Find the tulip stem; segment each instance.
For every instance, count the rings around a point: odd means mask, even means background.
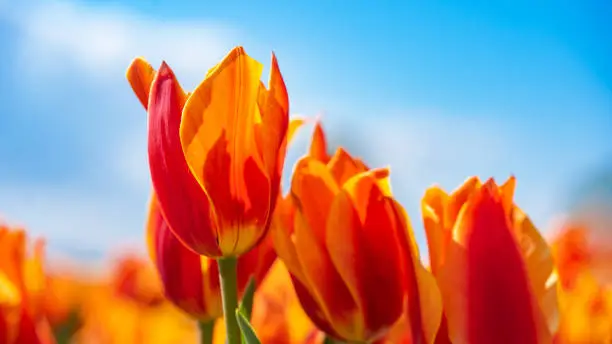
[[[200,332],[200,339],[201,339],[200,343],[203,344],[212,344],[213,342],[215,320],[211,320],[209,321],[198,321],[198,325]]]
[[[237,277],[237,258],[233,257],[219,258],[218,263],[220,282],[222,294],[222,300],[225,324],[226,328],[226,336],[228,344],[241,344],[241,333],[235,314],[238,304]]]

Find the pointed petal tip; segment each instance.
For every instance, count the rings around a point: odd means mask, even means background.
[[[159,69],[159,73],[161,74],[163,73],[167,73],[171,70],[169,66],[165,60],[162,60],[161,65]]]
[[[162,61],[162,62],[158,71],[157,75],[157,79],[159,79],[159,81],[170,79],[175,79],[175,77],[174,73],[172,69],[167,63],[166,61]]]
[[[245,50],[243,46],[235,46],[235,47],[231,49],[227,56],[235,55],[239,56],[243,55],[247,55]]]

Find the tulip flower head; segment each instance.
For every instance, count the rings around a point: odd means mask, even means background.
[[[150,205],[149,216],[147,224],[147,231],[150,255],[156,267],[162,282],[166,297],[179,308],[189,315],[204,322],[219,318],[223,314],[217,262],[213,259],[198,255],[183,245],[175,236],[169,228],[162,215],[157,198],[153,196]],[[239,294],[243,293],[252,275],[255,279],[256,287],[262,281],[276,258],[270,240],[264,240],[261,244],[238,259],[238,286]]]
[[[421,312],[419,292],[424,284],[416,281],[422,272],[415,247],[409,238],[412,234],[400,205],[392,197],[388,181],[389,170],[385,169],[370,170],[360,161],[351,157],[347,152],[340,148],[327,164],[320,157],[324,154],[308,156],[300,160],[295,167],[290,198],[284,199],[277,210],[273,234],[278,255],[284,262],[291,274],[295,290],[304,310],[317,327],[334,338],[351,342],[370,342],[383,336],[386,332],[405,312],[405,299],[410,298],[409,302],[417,311],[412,313],[415,335],[434,336],[439,324],[441,310]],[[432,303],[434,308],[439,308],[439,301]],[[316,130],[313,142],[319,139]],[[430,291],[437,291],[434,284]],[[320,146],[314,151],[321,152]]]
[[[514,333],[522,328],[539,342],[546,342],[555,328],[557,310],[556,297],[556,287],[547,284],[553,269],[552,257],[548,245],[529,219],[513,202],[515,180],[512,176],[507,182],[498,187],[492,179],[483,185],[478,178],[469,178],[461,187],[449,195],[437,186],[428,188],[422,202],[422,210],[429,249],[431,268],[442,293],[446,323],[451,342],[472,343],[469,337],[477,333],[495,338],[495,333]],[[502,301],[513,300],[508,312],[502,312]],[[482,325],[489,321],[494,322],[503,328]],[[479,337],[476,342],[486,342],[485,337]],[[470,332],[472,325],[481,330]],[[513,307],[523,307],[513,313]],[[536,323],[535,328],[530,327],[531,321]],[[501,343],[501,338],[495,341]]]
[[[181,242],[195,252],[212,258],[238,256],[248,251],[263,239],[268,229],[279,191],[289,129],[289,103],[286,88],[275,57],[273,55],[268,89],[261,82],[262,65],[247,55],[242,47],[234,48],[217,66],[210,70],[202,83],[189,95],[183,91],[170,67],[164,62],[158,72],[142,59],[136,59],[128,69],[127,76],[137,96],[148,110],[148,148],[150,172],[160,208],[171,230]]]
[[[42,308],[45,280],[43,268],[44,243],[40,240],[35,242],[33,255],[29,257],[27,249],[26,232],[20,229],[12,229],[0,223],[0,344],[25,344],[52,343],[53,341],[48,324],[42,316]]]

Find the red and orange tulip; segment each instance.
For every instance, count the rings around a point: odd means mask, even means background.
[[[136,94],[148,111],[148,142],[149,162],[152,180],[163,214],[171,229],[181,242],[197,253],[210,257],[239,256],[254,247],[264,236],[269,226],[279,191],[289,128],[289,102],[286,88],[275,57],[273,56],[268,90],[260,81],[263,66],[249,56],[239,47],[231,51],[218,65],[211,69],[202,83],[190,94],[185,94],[169,66],[163,63],[158,73],[142,59],[136,59],[128,69],[127,76]]]
[[[192,316],[202,321],[211,321],[223,315],[217,262],[213,259],[198,255],[185,247],[174,235],[170,230],[162,215],[156,198],[152,196],[147,227],[150,255],[156,266],[163,285],[166,297],[183,311]],[[260,284],[276,258],[270,240],[266,239],[261,244],[238,259],[238,287],[239,295],[243,292],[252,275],[255,279],[256,287]]]
[[[557,309],[555,287],[547,284],[553,269],[552,258],[547,244],[527,217],[513,202],[515,181],[512,177],[503,185],[499,187],[491,180],[483,186],[477,178],[470,178],[450,196],[437,186],[428,189],[423,199],[422,208],[429,249],[431,269],[436,278],[443,297],[444,311],[450,339],[454,343],[484,343],[495,338],[494,342],[504,342],[497,333],[511,333],[506,336],[510,340],[519,334],[528,336],[520,338],[526,342],[548,343],[556,323]],[[479,323],[477,332],[471,328]],[[511,304],[504,304],[511,299]]]
[[[114,287],[117,294],[121,297],[126,297],[144,306],[156,306],[163,302],[164,298],[161,284],[151,264],[142,257],[131,254],[123,256],[114,264],[115,268],[112,275],[112,279],[111,283]]]
[[[11,229],[4,225],[0,224],[0,344],[25,344],[50,343],[54,342],[49,325],[43,315],[43,302],[45,279],[43,267],[44,243],[39,240],[35,242],[33,256],[28,255],[26,235],[24,230],[18,229]]]
[[[440,302],[433,280],[430,275],[428,288],[424,288],[427,278],[422,276],[427,272],[421,266],[404,211],[392,197],[388,183],[388,169],[368,170],[364,165],[340,148],[327,164],[318,157],[308,156],[299,161],[295,169],[291,189],[292,197],[284,200],[278,211],[273,234],[278,255],[284,262],[291,274],[295,290],[304,309],[312,321],[322,330],[331,336],[346,341],[367,342],[380,338],[405,313],[404,302],[408,297],[413,337],[428,343],[432,342],[440,322]],[[427,296],[433,303],[426,305],[420,301]]]
[[[555,338],[555,343],[562,344],[577,344],[582,343],[599,344],[610,343],[612,339],[612,283],[609,279],[609,272],[612,267],[612,249],[609,242],[595,245],[588,240],[593,236],[587,225],[571,220],[563,225],[561,231],[553,240],[553,254],[555,258],[555,265],[559,280],[559,304],[561,316],[559,331]]]
[[[72,338],[71,343],[119,343],[150,344],[187,343],[193,343],[197,341],[197,328],[194,322],[168,302],[156,303],[154,305],[143,303],[141,297],[132,297],[139,293],[134,294],[132,290],[128,295],[117,289],[116,276],[89,276],[80,283],[83,287],[83,296],[79,305],[81,325]],[[141,267],[149,268],[142,263]],[[147,271],[145,275],[150,276]]]

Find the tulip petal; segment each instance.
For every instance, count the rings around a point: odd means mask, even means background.
[[[294,225],[294,243],[297,257],[305,277],[304,285],[308,289],[323,311],[328,321],[333,324],[333,328],[340,332],[343,338],[352,338],[359,329],[351,327],[356,323],[355,318],[359,316],[356,305],[339,274],[335,269],[325,245],[326,229],[327,220],[334,198],[339,191],[338,185],[324,163],[311,157],[304,157],[296,164],[291,189],[293,200],[297,208]]]
[[[198,253],[214,257],[221,254],[217,246],[215,235],[217,227],[214,210],[206,193],[200,186],[190,171],[183,153],[179,135],[179,127],[181,119],[181,113],[186,97],[179,85],[171,69],[163,63],[152,85],[148,108],[149,117],[148,130],[148,142],[149,164],[153,185],[165,218],[172,230],[185,245]]]
[[[292,275],[291,276],[293,285],[297,296],[304,311],[317,328],[337,338],[341,337],[333,328],[331,324],[329,323],[323,310],[311,295],[309,289]]]
[[[210,320],[222,314],[217,311],[221,311],[218,285],[216,290],[212,292],[205,290],[204,278],[210,274],[203,274],[200,256],[186,248],[174,235],[164,219],[160,209],[155,201],[155,196],[153,196],[148,221],[150,234],[154,237],[150,241],[154,246],[156,259],[155,263],[163,283],[166,297],[181,309],[189,314],[202,320]]]
[[[287,145],[289,141],[288,137],[289,123],[288,115],[289,113],[289,101],[286,87],[279,68],[277,60],[273,53],[272,57],[268,91],[261,87],[259,89],[260,93],[264,92],[265,96],[258,96],[258,104],[262,121],[258,130],[261,136],[261,156],[265,170],[270,179],[270,185],[271,189],[270,194],[271,200],[270,209],[274,209],[277,198],[280,188],[280,184],[286,153]],[[295,123],[293,130],[297,128]],[[297,126],[302,125],[298,122]]]
[[[361,317],[356,305],[343,280],[335,268],[323,242],[324,237],[317,237],[317,232],[311,226],[301,211],[297,211],[295,221],[295,245],[297,256],[303,269],[303,272],[307,282],[305,286],[313,299],[317,302],[325,317],[342,338],[358,338],[363,327]],[[324,235],[324,227],[321,235]]]
[[[490,179],[478,192],[468,205],[467,215],[464,219],[465,226],[469,227],[467,241],[467,320],[468,342],[473,344],[486,343],[539,343],[534,316],[533,298],[522,257],[512,235],[509,220],[506,215],[502,199],[494,183]]]
[[[421,337],[423,342],[430,344],[435,342],[442,321],[443,309],[442,296],[436,280],[432,274],[424,268],[420,259],[418,248],[412,227],[409,220],[408,215],[405,210],[395,199],[393,202],[395,215],[399,224],[398,226],[399,240],[404,255],[403,260],[407,265],[405,267],[405,281],[408,289],[407,294],[408,298],[408,313],[413,338],[413,342],[419,342]],[[439,338],[443,344],[444,337]]]
[[[307,283],[298,258],[293,239],[294,235],[295,207],[291,196],[283,198],[277,202],[276,210],[274,216],[271,226],[270,233],[272,237],[275,250],[278,255],[292,275],[304,284]]]
[[[552,254],[548,245],[535,226],[522,210],[510,203],[514,225],[514,230],[515,238],[522,254],[530,283],[532,292],[542,311],[536,314],[539,336],[545,341],[551,340],[552,329],[554,329],[558,312],[556,302],[550,302],[551,297],[550,294],[555,292],[556,288],[551,288],[548,283],[554,268],[553,263]],[[502,201],[507,202],[504,195]],[[507,207],[506,202],[503,207]]]
[[[155,69],[145,60],[140,57],[135,58],[127,69],[126,76],[135,94],[145,109],[147,109],[148,105],[151,86],[155,77],[156,73]]]
[[[295,135],[299,128],[300,128],[306,123],[305,119],[301,118],[294,118],[290,120],[287,132],[287,142],[290,143],[292,142]]]
[[[309,149],[309,153],[308,155],[322,162],[326,163],[330,160],[330,156],[327,152],[327,141],[325,137],[324,131],[320,122],[317,122],[314,129],[311,144]]]
[[[331,173],[334,177],[338,185],[342,185],[348,180],[355,175],[359,173],[367,171],[368,169],[359,159],[355,159],[346,152],[343,148],[339,147],[336,152],[332,157],[327,164],[329,169]]]
[[[435,274],[437,282],[443,302],[445,315],[448,328],[448,333],[452,343],[466,343],[466,337],[465,328],[466,324],[465,315],[467,297],[465,272],[467,269],[466,255],[465,248],[453,241],[450,241],[447,250],[445,263]]]
[[[239,47],[231,51],[225,58],[195,90],[185,105],[180,130],[180,136],[183,150],[191,171],[201,186],[213,200],[219,226],[217,238],[219,247],[223,255],[239,255],[249,250],[262,236],[267,225],[271,201],[270,180],[257,147],[255,135],[255,119],[259,110],[257,104],[262,66],[250,57]],[[280,130],[284,139],[287,123]]]
[[[513,210],[514,233],[519,246],[523,255],[534,293],[539,296],[545,292],[546,288],[546,283],[553,271],[553,263],[551,251],[546,241],[541,235],[537,229],[531,221],[521,209],[515,206]]]
[[[462,208],[474,191],[478,189],[482,185],[478,177],[470,177],[457,189],[451,193],[450,199],[448,200],[447,209],[445,213],[444,224],[445,228],[452,228],[457,221],[457,219]]]
[[[512,175],[504,184],[499,187],[499,191],[501,195],[503,205],[509,215],[513,209],[514,200],[514,196],[516,184],[516,178]]]
[[[446,249],[452,237],[450,229],[445,228],[443,222],[445,211],[445,205],[448,201],[449,196],[440,188],[436,186],[428,188],[421,202],[421,208],[424,224],[425,231],[427,238],[430,266],[433,273],[437,274],[438,269],[444,264],[446,256]]]
[[[329,213],[334,196],[340,191],[339,186],[330,172],[324,163],[308,155],[297,162],[294,171],[291,187],[291,192],[293,196],[295,204],[309,221],[310,228],[315,231],[314,235],[320,243],[324,242],[327,217]]]
[[[327,226],[327,249],[337,270],[342,277],[365,317],[364,329],[359,338],[375,339],[381,335],[395,323],[402,313],[404,296],[403,282],[396,272],[402,270],[402,257],[398,243],[398,224],[395,219],[392,200],[384,196],[377,183],[372,171],[357,175],[347,182],[340,193],[335,199],[328,218]]]

